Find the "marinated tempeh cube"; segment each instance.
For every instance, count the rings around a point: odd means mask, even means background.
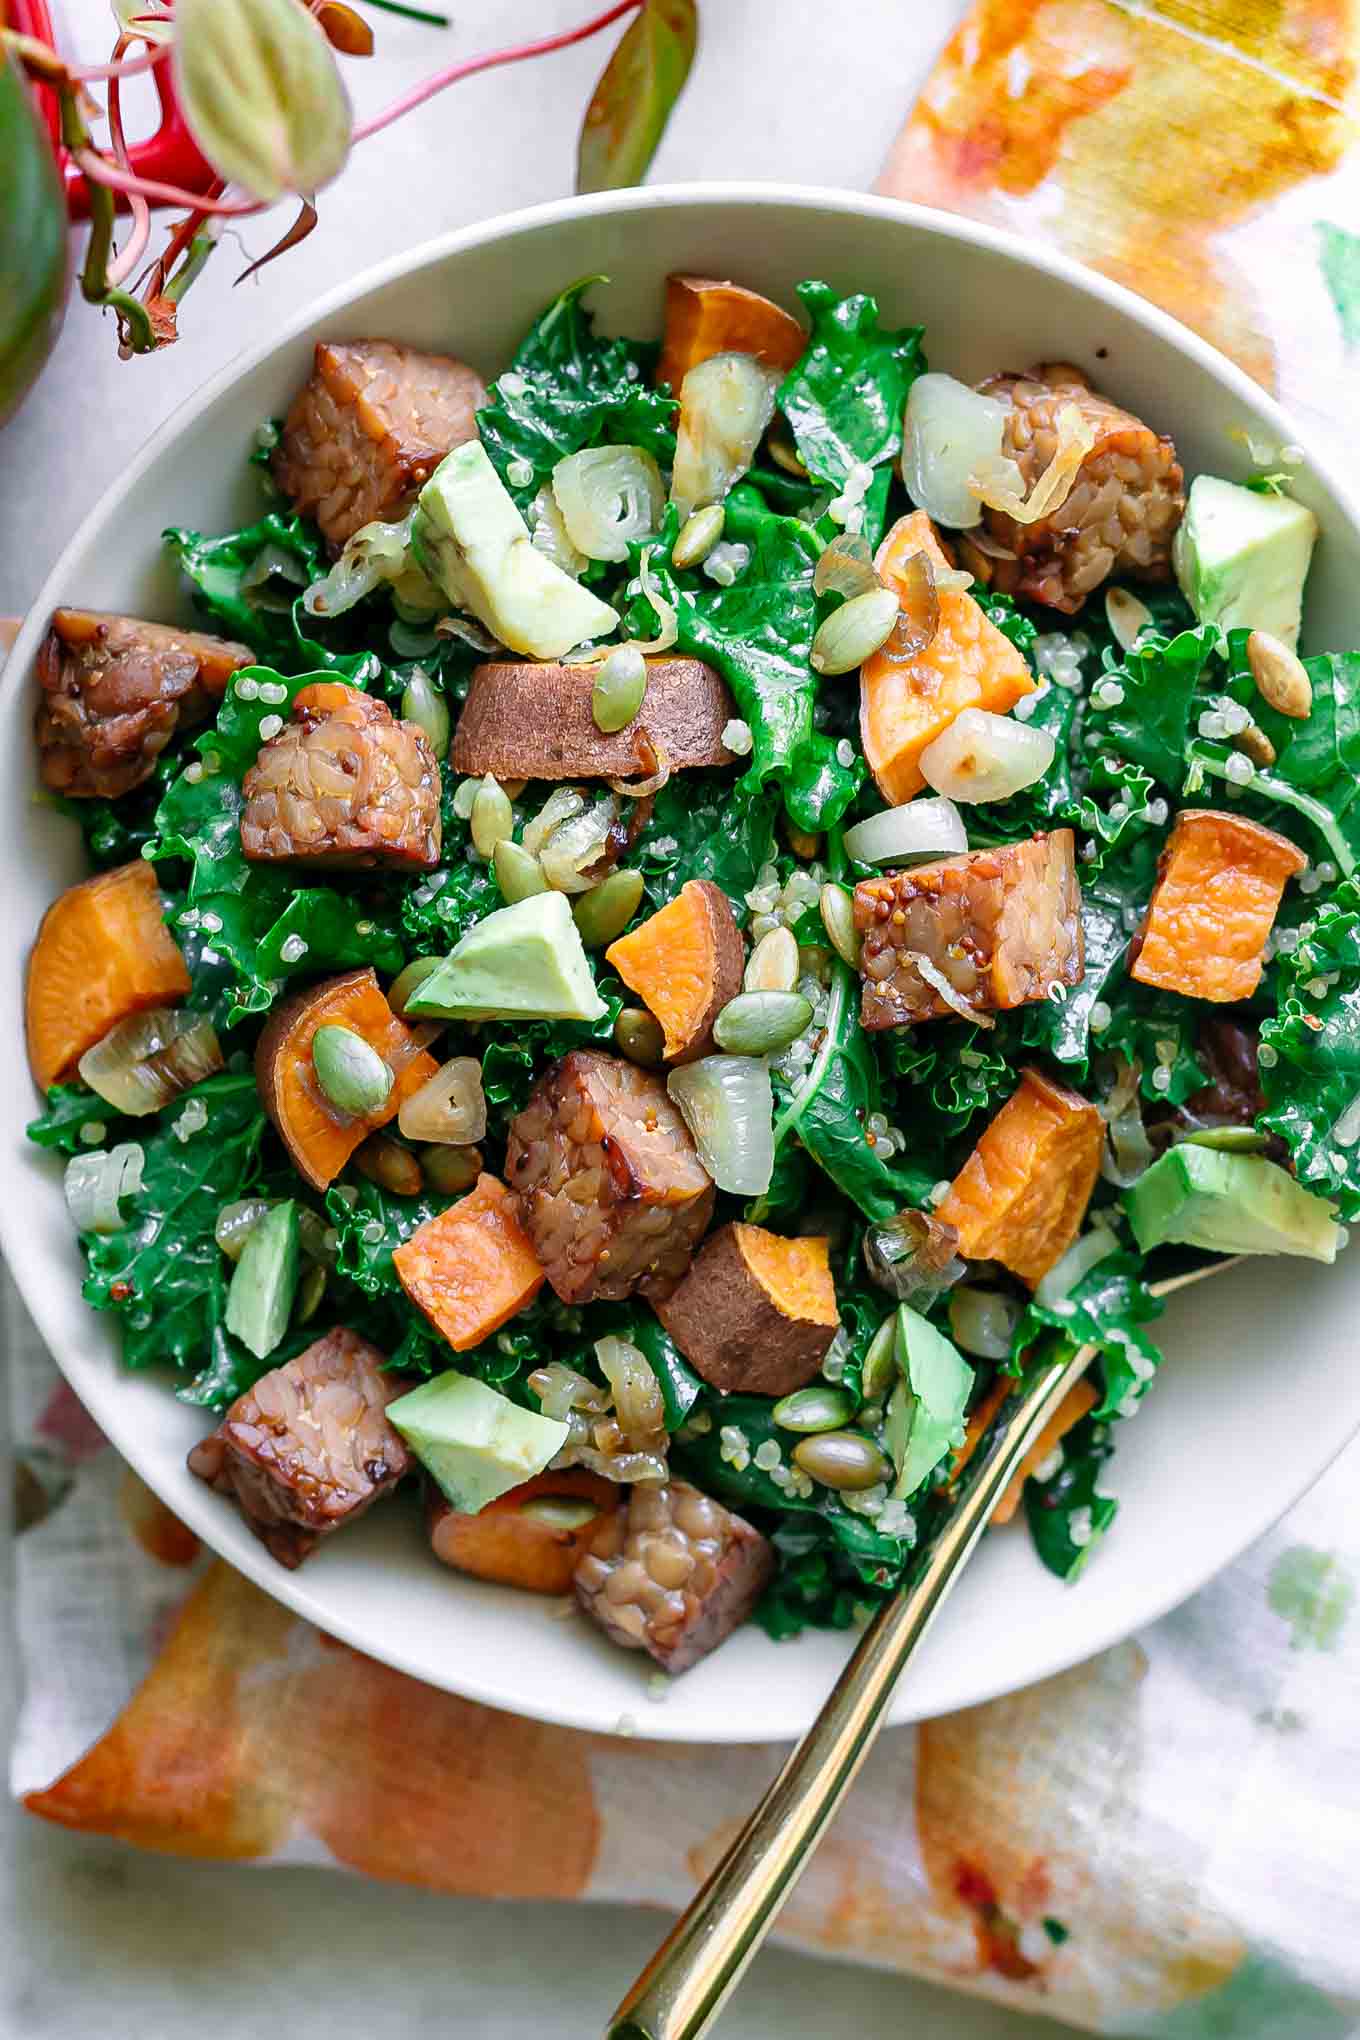
[[[1187,809],[1180,812],[1159,861],[1158,874],[1141,931],[1135,941],[1131,975],[1140,982],[1219,1004],[1248,999],[1260,983],[1265,949],[1288,879],[1304,869],[1308,858],[1290,840],[1242,816],[1222,811]]]
[[[387,1356],[348,1328],[336,1327],[284,1366],[265,1375],[231,1406],[218,1428],[189,1452],[190,1470],[237,1503],[250,1528],[281,1564],[293,1570],[309,1556],[321,1539],[359,1516],[408,1472],[411,1463],[407,1448],[385,1416],[387,1404],[402,1393],[402,1383],[383,1372]]]
[[[854,923],[861,936],[862,1022],[870,1030],[934,1019],[966,1011],[1005,1010],[1046,997],[1051,987],[1077,985],[1084,975],[1080,893],[1075,870],[1073,833],[1063,828],[1010,845],[932,861],[895,874],[861,881],[854,895]]]
[[[254,661],[249,647],[211,635],[109,613],[58,608],[38,655],[37,672],[42,691],[35,717],[42,781],[52,790],[67,797],[116,799],[143,782],[177,729],[204,722],[214,713],[232,673]]]
[[[485,385],[473,369],[455,358],[424,353],[383,339],[344,343],[317,343],[313,374],[293,399],[272,464],[275,481],[299,510],[313,518],[336,551],[367,522],[398,518],[447,453],[476,436],[476,412],[486,399]]]
[[[395,719],[385,704],[344,683],[326,681],[307,686],[294,697],[291,721],[266,741],[244,779],[241,842],[246,859],[258,862],[316,862],[333,869],[381,865],[429,869],[438,864],[441,840],[440,769],[425,735],[415,724]]]
[[[748,1616],[774,1571],[774,1551],[765,1537],[727,1507],[684,1482],[635,1484],[626,1507],[601,1522],[573,1577],[577,1600],[611,1640],[625,1648],[646,1650],[669,1674],[683,1672],[719,1645]]]
[[[1154,582],[1170,578],[1172,541],[1185,509],[1184,477],[1173,443],[1091,388],[1085,373],[1065,363],[1044,363],[1021,375],[997,375],[979,387],[1009,406],[1002,451],[1018,464],[1027,494],[1052,461],[1059,447],[1059,412],[1073,405],[1096,435],[1068,490],[1049,515],[1027,524],[989,506],[984,520],[992,538],[1014,558],[988,558],[993,585],[1071,614],[1079,610],[1090,593],[1116,573]]]
[[[1025,1068],[1018,1088],[990,1121],[933,1216],[957,1230],[959,1251],[969,1259],[999,1261],[1034,1287],[1077,1236],[1098,1175],[1105,1125],[1096,1106],[1035,1068]]]
[[[506,1160],[506,1176],[517,1197],[521,1219],[552,1287],[565,1303],[619,1299],[639,1289],[650,1298],[667,1294],[684,1273],[710,1218],[715,1192],[686,1127],[659,1076],[594,1050],[574,1050],[546,1072],[511,1127]]]

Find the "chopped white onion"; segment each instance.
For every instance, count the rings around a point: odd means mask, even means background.
[[[736,1195],[757,1196],[769,1188],[774,1162],[772,1085],[765,1062],[754,1057],[714,1054],[670,1073],[666,1086],[695,1141],[701,1161],[719,1188]]]
[[[563,822],[581,813],[585,807],[584,797],[572,787],[558,787],[550,795],[537,815],[524,829],[522,839],[523,848],[532,856],[538,856],[549,837]]]
[[[632,640],[634,647],[645,655],[653,655],[669,651],[678,641],[678,618],[676,608],[663,597],[652,576],[651,567],[653,549],[645,548],[641,555],[638,576],[641,589],[659,620],[658,634],[650,640]]]
[[[979,503],[1011,517],[1020,525],[1030,525],[1052,515],[1068,497],[1079,469],[1095,444],[1095,429],[1074,403],[1061,406],[1056,416],[1057,446],[1052,460],[1026,496],[1023,492],[1023,479],[1015,462],[1005,457],[978,463],[968,484]]]
[[[539,859],[544,876],[553,890],[569,894],[586,892],[597,879],[588,875],[603,854],[619,813],[617,797],[611,796],[566,821],[554,830],[543,845]]]
[[[206,1015],[169,1008],[152,1008],[120,1021],[78,1060],[79,1075],[99,1097],[122,1113],[137,1117],[161,1109],[182,1092],[224,1068],[224,1061],[217,1035]]]
[[[1035,1302],[1049,1309],[1070,1295],[1090,1269],[1118,1249],[1118,1240],[1108,1225],[1098,1221],[1087,1233],[1073,1243],[1041,1279],[1035,1291]]]
[[[298,591],[307,583],[307,570],[296,557],[277,544],[263,546],[241,578],[240,589],[256,609],[284,611],[290,609]]]
[[[571,544],[590,559],[619,562],[627,559],[629,545],[648,537],[659,528],[666,502],[661,475],[653,456],[636,446],[592,447],[563,458],[553,469],[552,490]]]
[[[587,564],[587,556],[572,543],[563,515],[551,486],[546,484],[540,488],[530,504],[527,517],[533,547],[562,571],[574,579],[579,579]]]
[[[458,1146],[474,1145],[486,1135],[487,1107],[483,1086],[481,1066],[475,1057],[462,1056],[447,1061],[433,1077],[400,1104],[398,1120],[401,1133],[413,1141]]]
[[[1002,1292],[969,1286],[954,1289],[949,1302],[949,1314],[952,1335],[958,1346],[976,1357],[998,1361],[1009,1358],[1013,1333],[1022,1307],[1016,1299]]]
[[[952,800],[944,798],[914,800],[882,812],[854,825],[845,833],[844,846],[851,859],[874,865],[919,856],[931,857],[967,851],[967,839],[963,821]]]
[[[595,1341],[595,1354],[601,1369],[613,1391],[614,1415],[627,1447],[638,1452],[666,1452],[665,1406],[656,1374],[641,1349],[631,1342],[612,1334]]]
[[[683,520],[697,509],[722,500],[747,471],[773,414],[779,375],[746,354],[728,353],[713,356],[691,369],[682,382],[671,495]]]
[[[344,613],[385,581],[396,581],[413,567],[409,544],[414,510],[398,522],[373,521],[359,529],[346,543],[340,555],[326,575],[309,586],[302,597],[304,609],[311,615],[330,618]]]
[[[564,1363],[553,1361],[534,1371],[528,1378],[528,1385],[538,1398],[543,1415],[557,1421],[565,1421],[575,1408],[602,1415],[609,1406],[610,1393]]]
[[[973,803],[1005,800],[1045,776],[1056,752],[1053,733],[988,711],[968,707],[922,752],[919,762],[924,779],[936,792],[958,802]]]
[[[451,613],[440,618],[434,628],[437,636],[468,644],[474,650],[493,658],[507,649],[498,638],[475,619],[459,613]]]
[[[932,372],[917,378],[908,394],[904,423],[902,477],[911,500],[937,522],[958,529],[970,529],[982,521],[982,505],[968,483],[976,468],[1000,460],[1007,407],[946,374]],[[1018,470],[1012,462],[1015,486],[1024,487]]]
[[[120,1209],[121,1197],[135,1195],[141,1186],[145,1154],[138,1143],[123,1143],[111,1149],[76,1155],[68,1162],[62,1185],[69,1214],[78,1231],[110,1234],[123,1230],[127,1222]]]
[[[1107,1098],[1096,1103],[1108,1127],[1108,1141],[1101,1165],[1102,1178],[1118,1187],[1127,1188],[1137,1181],[1156,1157],[1143,1120],[1138,1093],[1141,1064],[1120,1058],[1116,1084]]]
[[[904,952],[904,956],[913,963],[919,975],[934,988],[941,999],[962,1018],[986,1030],[992,1030],[996,1024],[995,1015],[974,1007],[930,957],[919,951],[909,950]]]

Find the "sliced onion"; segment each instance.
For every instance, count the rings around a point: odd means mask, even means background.
[[[204,1015],[167,1008],[152,1008],[120,1022],[78,1060],[80,1077],[105,1101],[126,1115],[139,1116],[161,1109],[183,1091],[224,1068],[224,1060],[215,1030]]]
[[[660,471],[652,455],[633,445],[588,448],[558,461],[552,472],[552,490],[571,544],[590,559],[619,562],[627,559],[629,545],[655,534],[664,513],[665,495]]]
[[[967,1266],[957,1253],[958,1237],[957,1229],[916,1208],[906,1208],[887,1221],[867,1228],[862,1250],[867,1271],[875,1284],[902,1302],[926,1303],[961,1279]]]
[[[881,585],[868,542],[858,533],[842,532],[828,543],[819,558],[813,576],[813,591],[820,597],[834,593],[850,600]]]
[[[977,464],[968,486],[979,503],[1011,517],[1018,524],[1029,525],[1053,514],[1067,498],[1081,466],[1095,444],[1095,430],[1075,404],[1062,405],[1056,415],[1057,447],[1052,460],[1027,495],[1022,495],[1023,481],[1015,462],[1005,458]]]
[[[747,354],[727,353],[713,356],[691,369],[682,382],[671,495],[683,520],[697,509],[722,500],[748,470],[773,412],[780,377]]]
[[[663,1482],[671,1478],[667,1459],[660,1454],[631,1451],[605,1452],[596,1447],[569,1442],[551,1463],[558,1469],[580,1466],[616,1483],[634,1485],[650,1481]]]
[[[483,1087],[481,1065],[475,1057],[462,1056],[450,1059],[420,1088],[401,1102],[398,1119],[401,1134],[415,1142],[460,1146],[474,1145],[484,1137],[487,1125],[487,1105]]]
[[[918,656],[932,642],[939,625],[938,588],[943,585],[942,576],[937,576],[931,558],[923,551],[917,551],[894,573],[894,584],[899,596],[899,613],[892,632],[880,650],[891,663],[906,663]],[[891,543],[891,532],[879,554]]]
[[[867,864],[880,864],[904,858],[945,855],[967,851],[967,838],[963,820],[953,802],[947,798],[916,799],[858,822],[844,834],[844,847],[852,859]]]
[[[643,1352],[631,1342],[611,1334],[596,1341],[595,1352],[601,1370],[612,1387],[617,1425],[627,1446],[636,1451],[664,1453],[666,1448],[665,1405],[656,1375]]]
[[[214,1227],[214,1235],[217,1246],[234,1263],[239,1261],[247,1239],[261,1218],[272,1208],[270,1200],[258,1198],[236,1200],[220,1209]]]
[[[934,988],[940,998],[959,1016],[985,1030],[992,1030],[997,1023],[994,1015],[971,1005],[930,957],[919,951],[906,950],[903,956],[912,963],[921,977]]]
[[[1120,1058],[1115,1085],[1108,1097],[1096,1104],[1107,1124],[1108,1141],[1101,1165],[1102,1178],[1118,1187],[1127,1188],[1139,1179],[1156,1157],[1143,1120],[1138,1093],[1142,1065]]]
[[[955,1289],[948,1304],[952,1335],[959,1347],[976,1357],[997,1361],[1010,1358],[1012,1337],[1022,1309],[1018,1300],[1002,1292],[976,1287],[966,1286]]]
[[[719,1188],[736,1195],[756,1196],[768,1189],[773,1171],[773,1092],[768,1070],[762,1059],[717,1053],[671,1072],[666,1085],[695,1141],[701,1161]]]
[[[1118,1249],[1118,1240],[1108,1225],[1098,1221],[1087,1233],[1073,1243],[1041,1279],[1035,1290],[1035,1302],[1049,1309],[1067,1298],[1091,1269]]]
[[[663,743],[653,740],[646,728],[639,728],[635,734],[636,746],[640,753],[644,745],[650,754],[653,768],[647,777],[635,780],[619,777],[611,778],[606,782],[614,793],[635,801],[651,798],[667,784],[673,768]]]
[[[563,1363],[554,1361],[532,1372],[528,1378],[528,1385],[538,1398],[543,1414],[556,1421],[565,1421],[573,1410],[584,1410],[602,1414],[609,1407],[610,1393]]]
[[[619,813],[618,798],[613,795],[557,827],[543,845],[539,859],[544,876],[553,890],[568,894],[586,892],[596,880],[589,874],[605,853]]]
[[[540,488],[530,504],[527,518],[533,547],[572,579],[579,579],[587,564],[587,557],[572,542],[560,507],[550,485],[546,484]]]
[[[465,643],[483,655],[494,656],[506,650],[501,641],[475,619],[462,614],[449,614],[442,617],[435,626],[436,636]]]
[[[974,803],[1005,800],[1043,777],[1053,762],[1056,741],[1052,733],[985,710],[967,708],[922,752],[919,762],[924,779],[936,792],[957,802]]]
[[[641,589],[659,620],[658,634],[651,640],[631,640],[634,647],[645,655],[662,653],[671,649],[678,640],[678,617],[675,607],[664,598],[654,580],[651,569],[652,549],[647,547],[641,554],[638,577]]]
[[[565,821],[581,813],[585,807],[585,798],[572,787],[558,787],[550,795],[539,813],[523,830],[522,846],[531,856],[537,856],[552,833]]]
[[[1008,411],[1004,403],[975,391],[949,375],[933,372],[917,377],[908,395],[904,423],[902,477],[911,500],[937,522],[958,529],[971,529],[982,520],[982,504],[969,487],[969,479],[982,464],[999,461]],[[1016,485],[1023,486],[1018,469],[1010,462]]]
[[[69,1214],[78,1231],[108,1235],[123,1230],[128,1221],[121,1215],[120,1198],[135,1195],[141,1188],[145,1153],[138,1143],[123,1143],[108,1151],[100,1150],[73,1156],[64,1172],[63,1189]]]
[[[307,570],[294,555],[278,545],[270,544],[263,547],[241,578],[240,587],[254,609],[267,611],[291,609],[297,589],[306,585]]]
[[[409,542],[414,510],[398,522],[373,521],[359,529],[347,542],[328,574],[308,587],[302,598],[304,608],[309,615],[330,618],[344,613],[385,581],[395,581],[412,567]]]

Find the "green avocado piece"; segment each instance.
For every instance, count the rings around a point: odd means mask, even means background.
[[[229,1284],[225,1314],[227,1328],[259,1359],[264,1360],[280,1343],[288,1326],[298,1286],[300,1262],[299,1206],[291,1199],[276,1204],[261,1217],[249,1233]]]
[[[1173,564],[1178,581],[1198,620],[1224,628],[1261,629],[1296,647],[1300,628],[1302,595],[1318,527],[1313,513],[1288,496],[1252,490],[1213,476],[1200,475],[1192,484],[1186,511],[1173,545]]]
[[[454,450],[441,462],[419,494],[410,542],[420,567],[456,605],[470,611],[510,649],[534,658],[554,660],[586,640],[608,635],[619,623],[618,613],[560,569],[535,548],[524,520],[479,441],[471,441]]]
[[[448,957],[420,985],[407,1002],[407,1014],[453,1019],[500,1018],[598,1020],[608,1011],[596,988],[581,939],[565,895],[550,890],[495,911],[469,929]]]
[[[1278,1253],[1332,1263],[1346,1235],[1335,1219],[1335,1205],[1302,1187],[1286,1170],[1260,1156],[1225,1151],[1187,1143],[1172,1147],[1125,1192],[1123,1200],[1139,1248],[1145,1253],[1162,1244],[1181,1244],[1229,1254]]]
[[[962,1442],[965,1429],[964,1416],[975,1373],[951,1342],[921,1315],[903,1304],[897,1314],[896,1355],[902,1378],[890,1399],[886,1426],[889,1449],[898,1471],[892,1494],[900,1500],[911,1496],[953,1446]]]
[[[456,1509],[474,1514],[500,1495],[543,1471],[565,1443],[569,1426],[518,1406],[473,1377],[446,1371],[388,1405],[386,1415]]]

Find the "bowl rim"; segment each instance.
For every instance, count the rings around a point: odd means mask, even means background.
[[[1029,244],[1011,230],[934,207],[846,188],[768,180],[682,181],[560,199],[498,214],[425,240],[366,269],[303,306],[260,343],[236,356],[182,398],[81,520],[38,590],[0,674],[6,693],[27,683],[51,607],[60,594],[68,568],[188,425],[232,386],[319,323],[391,284],[479,247],[588,217],[704,206],[716,209],[778,207],[879,219],[990,254],[1062,282],[1132,321],[1196,364],[1269,424],[1281,443],[1302,447],[1307,466],[1360,537],[1360,497],[1272,395],[1219,350],[1158,305],[1052,247]],[[342,1641],[424,1682],[429,1674],[412,1663],[396,1630],[375,1639],[362,1624],[319,1607],[302,1574],[279,1568],[251,1538],[246,1547],[224,1550],[236,1521],[204,1487],[202,1496],[176,1497],[175,1509],[209,1549],[301,1616]],[[601,1720],[573,1705],[570,1692],[540,1691],[515,1696],[460,1667],[456,1692],[473,1701],[572,1729],[602,1732]],[[1239,1557],[1304,1496],[1357,1434],[1352,1429],[1284,1500],[1268,1522],[1256,1521],[1196,1585],[1175,1584],[1141,1604],[1137,1628],[1159,1620]],[[19,1205],[0,1199],[0,1249],[50,1356],[69,1383],[55,1321],[42,1292],[24,1276],[24,1219]],[[1095,1656],[1130,1634],[1129,1620],[1113,1606],[1103,1618],[1092,1609],[1076,1651],[1051,1665],[1047,1677]],[[661,1708],[647,1724],[647,1740],[722,1743],[771,1742],[772,1736],[669,1726]],[[101,1409],[98,1422],[119,1456],[155,1489],[155,1468],[140,1451],[132,1425],[120,1422],[117,1394],[112,1422]],[[982,1674],[950,1707],[978,1705],[1031,1681],[1028,1673],[1012,1686]],[[924,1718],[910,1703],[910,1680],[904,1681],[888,1719],[897,1724]]]

